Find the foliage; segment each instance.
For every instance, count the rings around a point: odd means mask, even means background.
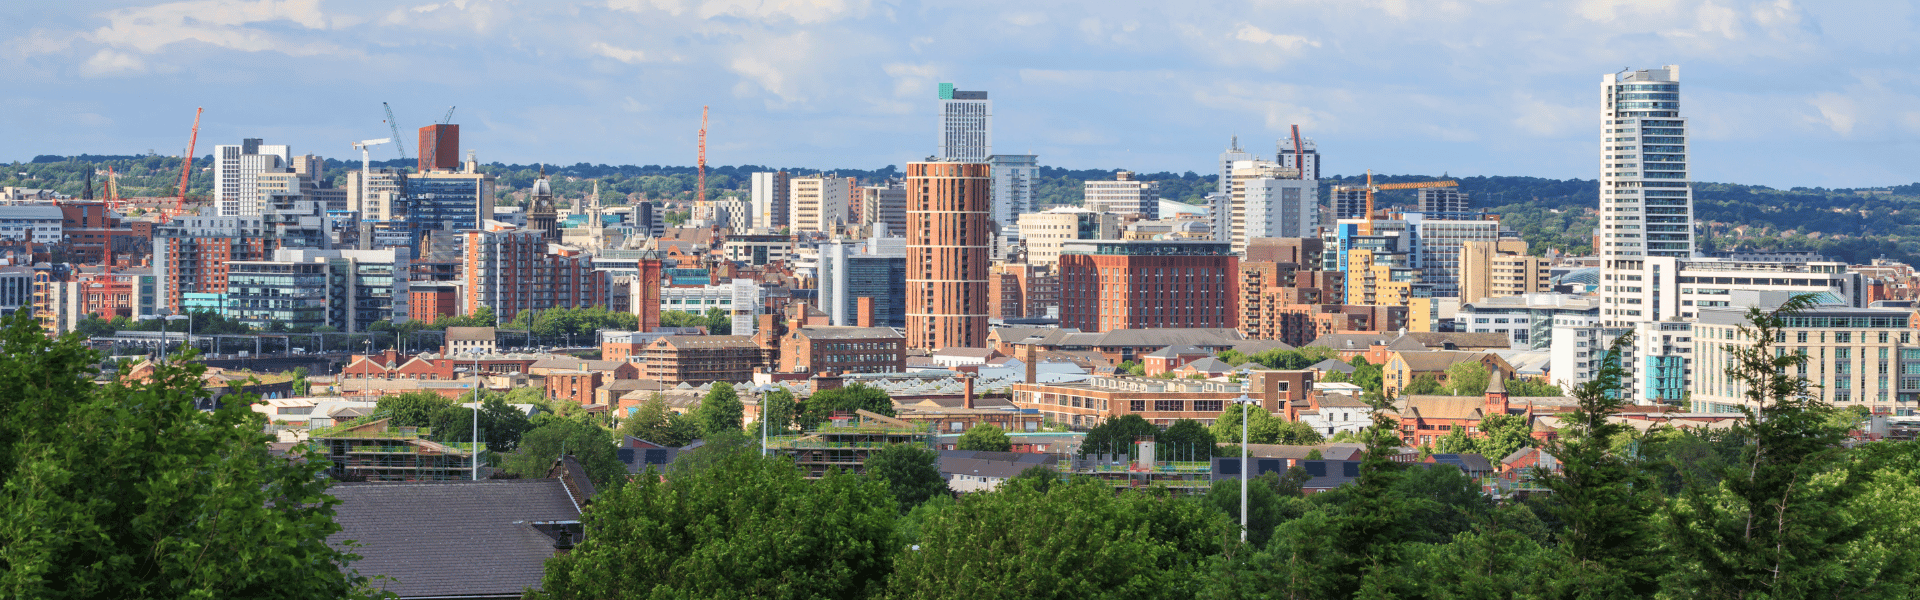
[[[1526,418],[1516,415],[1493,414],[1484,417],[1478,427],[1483,436],[1469,436],[1465,429],[1456,429],[1434,441],[1434,451],[1441,454],[1470,453],[1482,455],[1492,461],[1498,461],[1518,450],[1533,445],[1532,429]]]
[[[1154,598],[1182,596],[1201,581],[1206,558],[1217,551],[1229,527],[1222,515],[1200,505],[1147,492],[1114,493],[1108,485],[1090,480],[1061,485],[1043,491],[1024,479],[1007,482],[997,492],[964,496],[952,507],[932,516],[922,528],[918,547],[900,555],[888,585],[891,597],[932,599],[1055,598]],[[1008,521],[1017,514],[1018,527]]]
[[[522,436],[534,426],[526,413],[508,404],[503,394],[485,394],[478,414],[478,427],[490,452],[511,452],[517,447]],[[472,442],[475,414],[472,408],[451,404],[435,411],[429,419],[434,439],[445,442]]]
[[[938,467],[939,453],[926,448],[903,444],[892,444],[870,456],[865,465],[867,475],[885,481],[902,511],[910,510],[933,497],[948,493],[948,487]]]
[[[1567,392],[1558,384],[1531,379],[1519,378],[1508,380],[1504,384],[1510,397],[1562,397],[1567,396]]]
[[[1145,369],[1143,364],[1131,360],[1123,361],[1115,366],[1116,372],[1130,375],[1144,377],[1145,375]]]
[[[1158,428],[1143,418],[1133,414],[1124,414],[1107,420],[1088,431],[1082,441],[1079,454],[1085,456],[1092,454],[1133,454],[1133,445],[1140,437],[1158,435]]]
[[[1214,439],[1223,444],[1237,444],[1241,441],[1242,431],[1241,422],[1243,412],[1252,418],[1247,425],[1248,442],[1255,444],[1314,445],[1324,441],[1321,435],[1306,423],[1289,421],[1246,405],[1234,405],[1228,407],[1214,422],[1211,428]],[[1228,454],[1238,455],[1236,451]]]
[[[328,460],[317,452],[297,451],[297,461],[270,455],[264,417],[250,409],[259,400],[251,394],[228,395],[213,412],[195,409],[206,367],[184,360],[159,365],[145,382],[118,380],[98,385],[89,380],[99,356],[85,348],[77,334],[49,340],[30,310],[7,316],[0,337],[0,530],[0,590],[10,598],[101,598],[250,597],[303,598],[375,597],[362,578],[343,568],[356,557],[324,540],[339,529],[332,519],[337,501],[326,494]]]
[[[620,330],[631,331],[638,328],[637,314],[609,311],[605,306],[592,306],[583,308],[555,308],[521,311],[504,327],[525,330],[537,338],[548,339],[566,338],[574,340],[589,339],[599,330]]]
[[[857,410],[863,410],[887,416],[895,416],[892,400],[883,390],[856,383],[846,386],[817,392],[805,399],[795,423],[800,429],[808,431],[816,429],[836,412],[852,413]]]
[[[299,397],[308,396],[311,390],[311,385],[307,378],[308,372],[307,367],[301,366],[295,368],[293,372],[293,379],[290,383],[291,392],[293,397]]]
[[[711,308],[701,315],[679,310],[662,311],[660,317],[662,327],[705,327],[710,335],[731,335],[732,317],[722,310],[717,308]]]
[[[1490,382],[1491,375],[1486,365],[1478,361],[1464,361],[1451,365],[1447,370],[1447,387],[1451,395],[1460,396],[1479,396],[1485,394]]]
[[[1338,356],[1338,351],[1332,348],[1309,346],[1293,349],[1272,349],[1249,355],[1231,349],[1220,352],[1216,355],[1218,359],[1230,365],[1237,366],[1251,361],[1270,369],[1289,370],[1300,370]]]
[[[619,486],[627,480],[626,466],[618,459],[616,442],[609,431],[582,417],[544,419],[522,436],[517,449],[506,456],[502,464],[503,470],[524,478],[544,477],[561,455],[572,455],[586,471],[589,478],[599,490],[605,491]]]
[[[1435,375],[1428,373],[1416,376],[1404,389],[1400,390],[1401,395],[1431,395],[1444,393],[1450,391],[1443,387]]]
[[[1852,595],[1877,578],[1876,574],[1858,571],[1862,564],[1846,560],[1848,547],[1866,535],[1867,527],[1845,508],[1856,502],[1862,487],[1843,467],[1845,426],[1833,423],[1832,408],[1811,391],[1807,379],[1789,374],[1809,359],[1802,353],[1775,351],[1776,337],[1788,316],[1815,306],[1811,295],[1799,295],[1770,312],[1753,306],[1740,330],[1740,343],[1727,344],[1733,358],[1726,375],[1741,384],[1748,406],[1745,428],[1753,436],[1738,462],[1725,471],[1717,489],[1694,488],[1669,503],[1666,518],[1668,544],[1682,552],[1681,568],[1669,573],[1665,582],[1669,589],[1703,597],[1796,597]]]
[[[661,396],[656,393],[636,407],[631,415],[624,419],[619,429],[619,434],[636,438],[669,447],[682,447],[699,436],[698,427],[692,418],[670,410]]]
[[[1300,516],[1307,510],[1307,503],[1301,498],[1300,483],[1308,478],[1304,469],[1298,466],[1289,469],[1286,478],[1271,472],[1259,475],[1251,479],[1247,491],[1249,520],[1248,525],[1248,541],[1256,547],[1264,547],[1278,525]],[[1241,485],[1235,472],[1236,479],[1216,479],[1204,496],[1203,501],[1222,513],[1233,523],[1236,532],[1240,521],[1240,507]]]
[[[789,459],[744,451],[717,452],[707,468],[675,471],[664,479],[642,476],[620,490],[602,493],[583,517],[589,532],[571,553],[549,559],[541,591],[528,594],[534,598],[848,598],[874,595],[883,586],[900,545],[895,531],[897,508],[882,480],[834,472],[817,481],[804,480]]]
[[[443,330],[449,327],[497,327],[497,318],[491,306],[481,306],[471,315],[444,315],[434,320],[429,328]]]
[[[1005,431],[992,423],[981,423],[969,429],[959,436],[956,446],[958,450],[976,451],[1007,452],[1011,450],[1011,443]]]
[[[712,436],[724,431],[741,431],[744,421],[744,407],[732,385],[726,382],[714,382],[708,392],[694,411],[694,417],[702,436]]]
[[[436,393],[424,391],[413,391],[396,395],[384,396],[377,401],[374,412],[375,416],[389,419],[388,427],[430,427],[435,414],[442,409],[455,406],[455,402]]]
[[[766,423],[768,432],[775,434],[782,434],[791,431],[795,420],[798,404],[791,391],[784,387],[765,392],[761,397],[761,417]]]
[[[1179,419],[1156,435],[1156,460],[1193,461],[1205,461],[1218,452],[1218,446],[1213,432],[1199,422],[1189,419]]]

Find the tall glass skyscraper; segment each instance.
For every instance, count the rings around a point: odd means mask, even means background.
[[[1596,250],[1604,261],[1627,260],[1647,256],[1690,257],[1693,251],[1692,204],[1687,167],[1686,119],[1681,116],[1678,66],[1670,65],[1662,68],[1614,73],[1603,76],[1600,187],[1601,219]]]

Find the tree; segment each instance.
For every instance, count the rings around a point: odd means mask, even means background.
[[[887,416],[895,416],[892,400],[883,390],[857,383],[846,386],[817,392],[805,399],[795,425],[804,431],[816,429],[836,412],[852,413],[857,410],[864,410]]]
[[[889,597],[939,599],[1146,597],[1174,597],[1191,593],[1203,576],[1204,558],[1217,552],[1230,527],[1222,514],[1197,504],[1139,492],[1116,493],[1105,483],[1089,481],[1055,485],[1044,491],[1027,480],[1012,480],[994,492],[969,495],[926,520],[916,549],[900,554],[889,584]]]
[[[667,447],[681,447],[699,437],[698,427],[690,417],[669,410],[663,398],[657,392],[636,407],[633,413],[623,420],[619,430],[621,435],[634,437]]]
[[[1311,445],[1325,442],[1324,438],[1308,424],[1295,421],[1289,421],[1246,405],[1228,406],[1210,428],[1215,440],[1220,443],[1237,445],[1241,440],[1241,416],[1243,411],[1252,416],[1246,431],[1250,443],[1257,444]]]
[[[1566,391],[1558,384],[1530,379],[1512,379],[1504,383],[1510,397],[1559,397],[1567,395]]]
[[[1156,460],[1199,461],[1208,461],[1217,451],[1217,444],[1212,431],[1192,419],[1179,419],[1156,435]]]
[[[309,395],[310,389],[310,384],[307,378],[308,372],[307,368],[303,366],[299,366],[294,369],[293,374],[293,379],[290,384],[292,395],[298,397]]]
[[[586,471],[589,478],[599,490],[608,490],[619,486],[627,480],[626,465],[618,459],[616,442],[609,431],[581,417],[545,419],[523,435],[516,450],[506,456],[502,464],[503,470],[524,478],[544,477],[561,455],[573,455]]]
[[[1124,414],[1105,421],[1087,432],[1082,441],[1079,452],[1082,457],[1092,454],[1132,454],[1133,444],[1141,437],[1159,434],[1159,429],[1136,414]]]
[[[430,427],[435,414],[442,409],[454,406],[455,402],[432,392],[416,391],[382,397],[376,404],[374,416],[389,419],[389,426],[398,427]]]
[[[1725,373],[1740,386],[1746,401],[1744,427],[1752,440],[1715,489],[1691,489],[1668,504],[1666,538],[1680,553],[1680,568],[1667,573],[1666,591],[1700,597],[1834,597],[1855,594],[1871,574],[1857,572],[1847,559],[1846,548],[1865,534],[1867,527],[1844,509],[1855,500],[1862,487],[1840,470],[1846,426],[1834,424],[1831,407],[1812,392],[1806,378],[1792,374],[1809,360],[1805,354],[1778,350],[1787,317],[1814,307],[1812,295],[1797,295],[1771,311],[1752,307],[1735,343],[1725,344],[1733,360]]]
[[[903,444],[891,444],[870,456],[865,465],[867,475],[884,480],[904,513],[935,496],[948,492],[948,487],[938,467],[939,455],[934,451],[921,447]]]
[[[1491,375],[1485,364],[1478,361],[1464,361],[1451,365],[1447,370],[1447,387],[1451,395],[1460,396],[1480,396],[1486,393]]]
[[[761,398],[761,407],[762,419],[766,421],[768,433],[776,435],[787,433],[792,429],[796,416],[798,405],[791,391],[783,387],[764,393]]]
[[[732,385],[726,382],[714,382],[710,390],[703,398],[696,410],[696,420],[703,436],[711,436],[723,431],[739,431],[743,428],[744,407]]]
[[[49,340],[30,310],[6,316],[0,338],[0,497],[0,588],[10,597],[110,597],[114,598],[213,597],[335,598],[376,596],[348,566],[355,557],[325,540],[340,529],[331,518],[338,501],[326,494],[328,458],[317,452],[296,449],[295,461],[270,455],[264,417],[251,409],[259,398],[249,394],[227,395],[212,412],[197,410],[206,367],[186,360],[159,364],[145,381],[116,380],[94,385],[91,366],[100,359],[75,334]]]
[[[1450,392],[1447,388],[1443,387],[1435,376],[1429,373],[1416,376],[1413,381],[1400,391],[1400,395],[1432,395]]]
[[[1277,526],[1306,512],[1306,503],[1300,499],[1299,482],[1304,482],[1307,475],[1303,468],[1295,467],[1288,470],[1289,477],[1300,477],[1294,481],[1284,482],[1280,476],[1272,472],[1264,473],[1251,480],[1247,491],[1249,508],[1248,541],[1256,547],[1264,547]],[[1203,498],[1204,502],[1226,515],[1237,531],[1240,520],[1240,481],[1236,478],[1215,480]]]
[[[843,598],[869,595],[885,583],[894,555],[901,547],[894,529],[898,513],[894,499],[882,480],[834,471],[818,481],[805,480],[787,457],[763,457],[752,451],[704,449],[696,454],[714,453],[705,469],[676,469],[663,481],[657,477],[640,477],[622,489],[597,496],[586,520],[587,537],[569,553],[549,560],[541,591],[529,593],[532,598],[577,599],[640,597],[667,598]]]
[[[1116,365],[1116,372],[1139,377],[1145,376],[1145,370],[1143,365],[1134,361],[1124,361]]]
[[[959,436],[957,446],[958,450],[976,451],[1007,452],[1011,450],[1011,442],[1003,429],[991,423],[981,423],[969,429]]]
[[[496,452],[511,452],[516,448],[523,435],[534,426],[526,413],[509,405],[502,394],[486,394],[481,404],[478,427],[489,451]],[[450,405],[435,411],[431,420],[434,439],[445,442],[472,442],[475,412],[472,408],[458,405]]]

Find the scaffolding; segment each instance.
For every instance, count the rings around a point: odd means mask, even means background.
[[[854,415],[836,414],[830,423],[806,434],[768,437],[767,446],[772,451],[791,457],[807,478],[819,478],[835,467],[851,473],[864,473],[867,460],[874,452],[895,444],[918,445],[931,448],[935,435],[931,424],[923,426],[860,409]]]
[[[387,418],[367,423],[315,430],[308,439],[323,448],[332,464],[328,475],[339,481],[444,481],[469,479],[472,475],[476,456],[487,452],[485,443],[459,443],[431,441],[425,438],[432,434],[429,428],[389,427]]]

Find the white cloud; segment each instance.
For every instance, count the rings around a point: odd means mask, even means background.
[[[871,6],[867,0],[696,0],[608,0],[607,5],[611,9],[640,13],[658,11],[673,16],[690,14],[702,20],[725,17],[763,23],[788,20],[800,24],[817,24],[839,20],[843,18],[863,16]]]
[[[1526,92],[1516,92],[1513,110],[1515,117],[1511,122],[1515,127],[1539,136],[1555,136],[1577,131],[1581,124],[1589,122],[1587,118],[1592,112],[1575,107],[1562,105],[1541,100]]]
[[[1296,52],[1307,47],[1320,47],[1320,42],[1299,35],[1281,34],[1272,33],[1250,24],[1243,24],[1234,34],[1235,39],[1261,45],[1272,45],[1288,52]]]
[[[598,54],[629,64],[637,64],[646,61],[646,52],[639,50],[632,50],[613,46],[603,42],[595,42],[590,47]]]
[[[260,0],[251,2],[236,0],[196,0],[112,11],[104,14],[109,24],[96,29],[88,36],[93,42],[153,55],[171,44],[193,41],[249,52],[278,52],[294,56],[310,56],[324,54],[360,54],[354,50],[321,41],[295,41],[250,24],[288,22],[308,30],[326,30],[330,21],[319,9],[318,0]]]
[[[148,68],[144,61],[140,58],[131,54],[108,49],[101,49],[80,66],[80,71],[82,75],[90,77],[101,77],[144,73]]]

